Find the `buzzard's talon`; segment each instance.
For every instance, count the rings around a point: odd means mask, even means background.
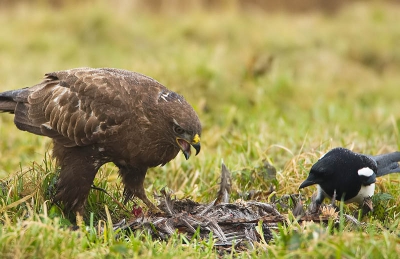
[[[164,215],[165,213],[159,208],[149,201],[147,201],[151,203],[147,203],[144,201],[148,208],[150,213],[154,215]]]
[[[136,196],[139,198],[145,203],[149,210],[148,211],[150,214],[155,215],[163,215],[166,213],[164,212],[150,201],[145,194],[143,195],[145,196],[138,197],[140,196]],[[143,192],[144,193],[144,189]]]

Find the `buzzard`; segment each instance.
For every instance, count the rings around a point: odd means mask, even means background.
[[[63,202],[65,210],[83,214],[85,203],[95,176],[99,168],[105,163],[112,162],[117,166],[124,185],[125,202],[134,196],[139,198],[153,211],[160,211],[146,196],[143,184],[148,168],[164,165],[177,156],[181,149],[187,160],[191,154],[191,145],[196,151],[196,156],[200,151],[201,124],[196,113],[189,103],[180,95],[169,90],[154,79],[138,73],[112,68],[77,68],[69,70],[47,73],[43,81],[35,86],[0,93],[0,111],[14,114],[14,122],[18,129],[38,135],[47,136],[53,140],[53,149],[52,154],[60,168],[60,172],[54,202]]]

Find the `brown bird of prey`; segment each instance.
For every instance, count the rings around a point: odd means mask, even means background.
[[[54,201],[63,203],[65,210],[83,214],[84,206],[97,171],[105,163],[112,162],[117,166],[124,185],[125,202],[134,196],[139,198],[153,211],[159,211],[157,207],[150,202],[145,193],[143,184],[148,168],[164,165],[177,156],[181,149],[187,160],[191,154],[191,145],[196,149],[196,156],[200,151],[201,124],[195,111],[181,95],[171,91],[153,79],[141,74],[124,70],[109,68],[94,69],[90,68],[78,68],[69,70],[47,73],[43,81],[31,87],[0,93],[0,111],[14,114],[14,122],[18,129],[38,135],[47,136],[53,140],[53,155],[61,169]]]

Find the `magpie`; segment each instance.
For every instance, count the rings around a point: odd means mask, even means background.
[[[317,188],[316,205],[320,205],[325,198],[331,198],[335,196],[336,200],[344,200],[345,203],[357,203],[361,206],[366,198],[371,197],[374,193],[376,178],[382,176],[393,173],[400,173],[400,167],[398,163],[400,160],[400,152],[396,152],[374,156],[356,153],[342,147],[338,147],[329,151],[318,160],[311,168],[308,178],[300,185],[299,190],[312,185],[317,184]]]

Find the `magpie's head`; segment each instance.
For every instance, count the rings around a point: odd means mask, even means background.
[[[310,170],[310,172],[307,179],[300,185],[299,189],[301,189],[315,184],[319,184],[324,183],[324,182],[329,180],[329,179],[337,170],[337,161],[340,156],[341,150],[337,149],[333,149],[324,155],[314,164]]]

